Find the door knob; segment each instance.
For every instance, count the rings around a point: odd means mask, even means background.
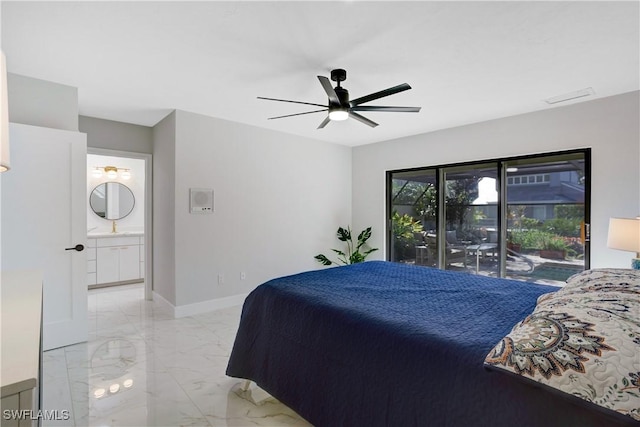
[[[76,246],[68,248],[65,248],[66,251],[73,250],[75,250],[79,252],[84,250],[84,245],[80,244],[77,244]]]

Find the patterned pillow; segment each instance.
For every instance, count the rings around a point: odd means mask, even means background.
[[[640,271],[616,269],[594,269],[579,273],[569,278],[566,286],[559,291],[541,296],[532,314],[514,326],[511,332],[497,344],[485,359],[485,366],[514,373],[615,411],[640,421]]]

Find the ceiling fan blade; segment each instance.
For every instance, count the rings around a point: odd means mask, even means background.
[[[407,90],[411,89],[411,86],[404,82],[403,84],[396,86],[374,93],[361,97],[351,101],[350,104],[352,107],[364,103],[377,99],[398,93]]]
[[[408,107],[386,106],[355,106],[350,109],[352,111],[368,111],[379,112],[383,111],[390,112],[420,112],[421,107]]]
[[[371,127],[375,127],[379,125],[378,124],[355,112],[351,111],[350,110],[349,115],[350,117],[355,119]]]
[[[330,81],[327,77],[321,76],[317,76],[324,89],[328,96],[330,103],[336,104],[340,104],[339,98],[338,97]]]
[[[328,115],[321,123],[318,127],[317,129],[319,129],[323,128],[331,121]]]
[[[274,101],[285,102],[300,104],[317,106],[322,107],[327,107],[326,105],[297,101],[288,100],[271,98],[263,97],[257,97],[257,99],[268,100]]]
[[[278,119],[283,118],[296,116],[314,113],[326,111],[328,111],[328,109],[326,107],[325,109],[299,113],[292,114],[280,116],[272,117],[268,118],[268,120]]]

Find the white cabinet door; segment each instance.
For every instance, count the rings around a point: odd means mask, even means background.
[[[110,283],[119,281],[119,247],[102,247],[97,249],[97,283]]]
[[[10,123],[11,151],[11,170],[2,174],[1,208],[2,246],[2,270],[24,269],[41,271],[43,275],[43,348],[46,350],[86,341],[88,336],[87,307],[87,260],[85,251],[65,250],[80,244],[86,245],[86,151],[86,135],[82,133]]]
[[[139,250],[139,244],[134,246],[123,246],[119,247],[120,253],[120,281],[124,281],[138,279],[140,278],[139,263],[140,265]]]
[[[143,279],[145,278],[145,247],[143,243],[144,239],[145,238],[140,239],[141,243],[139,252],[140,262],[140,268],[139,277]]]

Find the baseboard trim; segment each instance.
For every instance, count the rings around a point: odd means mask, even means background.
[[[154,291],[152,291],[152,296],[153,302],[170,310],[172,315],[175,317],[175,306],[167,300],[161,295]]]
[[[176,306],[172,304],[159,294],[154,291],[153,294],[153,299],[161,305],[165,306],[172,311],[174,318],[181,318],[222,309],[234,306],[241,305],[244,301],[248,294],[241,294],[215,299],[200,302],[186,305]]]
[[[124,281],[113,282],[96,284],[88,285],[88,289],[97,289],[109,287],[113,287],[132,284],[140,283],[144,283],[144,279],[140,278],[141,279],[136,279]]]

